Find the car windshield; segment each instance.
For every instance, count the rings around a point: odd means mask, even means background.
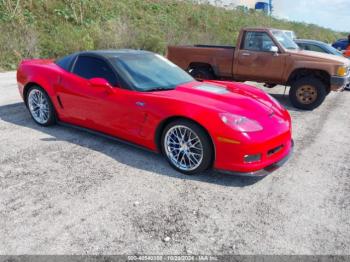
[[[289,38],[293,39],[293,36],[291,32],[284,32]]]
[[[340,56],[343,56],[342,52],[341,52],[330,45],[326,44],[323,44],[323,47],[326,49],[332,54]]]
[[[146,54],[139,54],[123,55],[118,57],[112,58],[112,62],[121,77],[130,85],[137,90],[142,91],[147,91],[166,90],[173,89],[179,85],[190,82],[195,81],[191,76],[174,64],[162,56],[157,54],[148,53]]]
[[[295,33],[292,31],[283,31],[285,34],[293,40],[296,38]]]
[[[288,36],[287,36],[283,31],[277,30],[272,31],[272,32],[277,41],[285,48],[291,50],[295,50],[299,49],[298,45]]]

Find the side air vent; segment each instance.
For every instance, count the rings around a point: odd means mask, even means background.
[[[60,98],[61,97],[57,96],[57,100],[59,104],[62,109],[64,108]]]

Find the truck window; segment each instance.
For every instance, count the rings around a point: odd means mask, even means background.
[[[297,44],[282,31],[280,30],[274,30],[272,32],[276,40],[285,48],[291,50],[298,50],[299,48]]]
[[[259,51],[266,52],[270,51],[271,47],[275,45],[273,41],[267,33],[263,32],[246,32],[244,38],[243,49],[248,50],[255,51]]]

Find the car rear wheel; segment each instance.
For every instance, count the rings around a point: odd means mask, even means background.
[[[191,75],[192,76],[199,81],[208,80],[213,80],[215,78],[213,73],[212,72],[209,68],[202,68],[198,67],[200,68],[193,68],[189,70],[189,72]]]
[[[312,110],[316,108],[322,104],[325,99],[327,95],[327,88],[324,82],[319,79],[312,77],[306,77],[298,80],[293,83],[290,90],[289,94],[290,100],[294,107],[305,110]]]
[[[191,175],[202,172],[209,168],[212,163],[213,155],[213,151],[210,138],[203,128],[193,122],[186,120],[177,120],[167,125],[163,132],[161,142],[162,150],[171,166],[178,171],[187,175]]]
[[[49,126],[55,124],[56,121],[54,108],[50,99],[46,92],[40,87],[38,86],[32,86],[28,91],[26,100],[28,108],[33,119],[37,124],[44,126]]]

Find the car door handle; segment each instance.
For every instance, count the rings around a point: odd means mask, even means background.
[[[136,102],[136,105],[140,107],[144,107],[145,105],[145,103],[140,101]]]
[[[242,53],[243,56],[250,56],[252,54],[248,53]]]

